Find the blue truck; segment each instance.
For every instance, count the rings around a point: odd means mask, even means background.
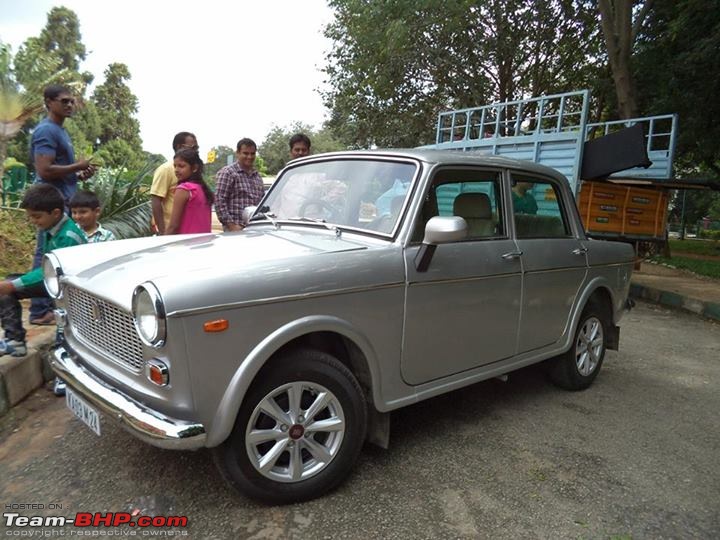
[[[678,187],[673,181],[673,161],[678,120],[675,114],[593,123],[589,122],[590,92],[583,90],[443,112],[439,113],[434,148],[497,155],[536,162],[556,169],[566,177],[576,198],[585,228],[589,236],[631,242],[641,251],[665,242],[668,216],[669,190]],[[553,207],[550,194],[535,190],[530,193],[536,200],[539,214],[550,212]]]

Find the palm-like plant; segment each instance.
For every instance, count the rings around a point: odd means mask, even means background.
[[[26,94],[19,94],[10,88],[0,85],[0,168],[0,173],[4,173],[4,162],[7,156],[7,147],[9,142],[20,130],[23,126],[26,120],[38,113],[43,109],[43,102],[41,98]]]
[[[7,45],[0,43],[0,178],[4,172],[4,162],[7,156],[7,150],[8,144],[22,128],[26,121],[43,110],[44,106],[43,93],[44,87],[50,84],[61,82],[71,74],[67,68],[60,69],[60,60],[54,56],[46,56],[38,59],[36,69],[40,73],[52,75],[36,82],[31,88],[22,89],[15,79],[12,72],[12,57],[10,49]],[[69,81],[68,86],[74,86],[77,84]]]
[[[159,165],[160,160],[154,159],[147,162],[139,171],[130,173],[121,168],[117,169],[109,169],[101,168],[94,177],[83,183],[82,188],[94,191],[100,200],[102,208],[102,220],[103,226],[111,230],[118,239],[146,236],[151,234],[151,221],[152,213],[149,198],[149,191],[151,183],[153,170]]]

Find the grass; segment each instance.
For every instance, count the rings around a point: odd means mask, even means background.
[[[30,270],[35,249],[35,228],[27,221],[24,210],[11,209],[0,207],[0,279],[12,273],[23,273]]]
[[[669,241],[671,253],[690,253],[698,255],[703,255],[720,256],[720,241],[716,240],[706,240],[692,239],[678,240],[670,239]]]
[[[707,260],[683,257],[682,255],[675,255],[671,258],[659,257],[652,257],[650,261],[666,265],[676,268],[690,271],[696,274],[716,279],[720,279],[720,260]]]

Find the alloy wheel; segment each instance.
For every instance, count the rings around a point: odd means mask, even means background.
[[[602,323],[597,317],[589,317],[584,323],[578,334],[576,343],[575,352],[576,363],[578,371],[581,375],[586,376],[590,375],[596,368],[602,357],[604,346],[604,339]]]
[[[339,400],[333,393],[320,384],[306,381],[295,381],[272,390],[258,403],[251,415],[246,428],[245,445],[250,462],[260,474],[271,480],[288,483],[298,482],[314,476],[326,468],[340,450],[346,428],[345,416]]]

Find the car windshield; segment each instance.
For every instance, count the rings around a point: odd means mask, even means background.
[[[264,215],[280,221],[287,220],[310,221],[389,234],[393,232],[404,207],[417,167],[415,163],[367,159],[336,159],[305,164],[287,170],[275,183],[256,215]]]

